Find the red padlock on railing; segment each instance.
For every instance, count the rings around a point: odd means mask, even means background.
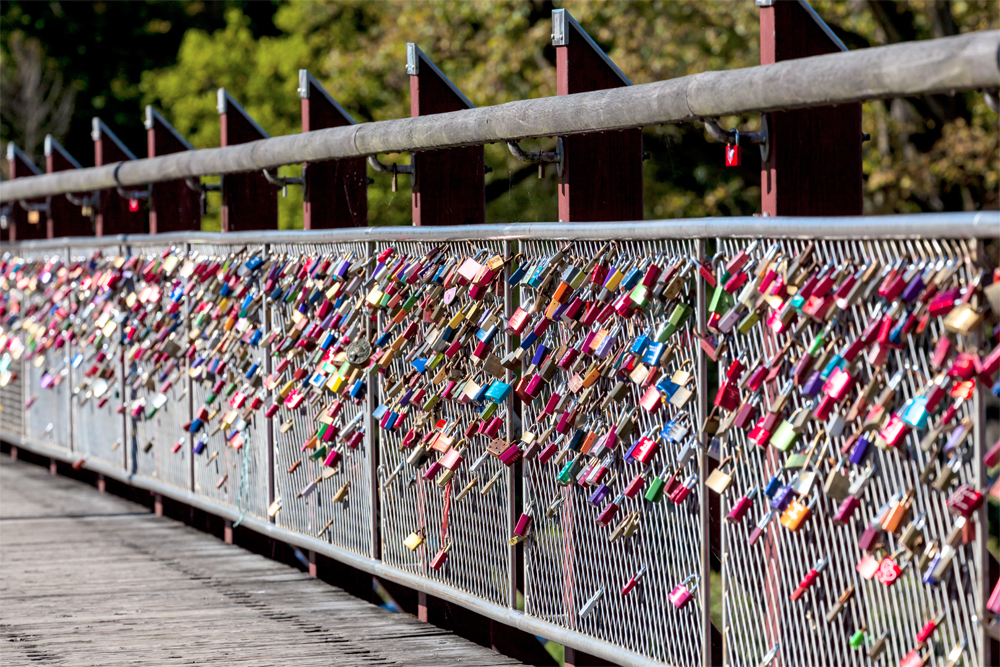
[[[668,596],[669,600],[677,609],[682,609],[692,600],[694,591],[697,589],[699,577],[695,574],[691,574],[686,578],[671,591]],[[688,582],[694,580],[694,585],[688,589]]]

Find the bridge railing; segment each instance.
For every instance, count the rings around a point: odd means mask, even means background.
[[[968,375],[959,359],[985,361],[992,347],[981,323],[963,331],[918,297],[880,294],[881,283],[892,270],[968,297],[971,309],[988,315],[982,240],[1000,236],[1000,213],[988,212],[854,218],[752,218],[211,234],[197,233],[31,241],[4,247],[3,439],[179,501],[619,665],[759,664],[776,655],[786,664],[867,664],[868,652],[884,632],[890,661],[937,644],[945,654],[964,639],[967,664],[987,664],[988,527],[984,505],[969,513],[969,530],[947,505],[960,485],[986,493],[985,409],[991,377]],[[805,356],[833,358],[854,340],[863,348],[853,364],[839,363],[855,380],[827,417],[797,418],[817,410],[823,392],[809,394]],[[898,577],[870,578],[857,568],[880,507],[905,493],[908,512],[869,554],[904,566]],[[885,425],[938,383],[952,394],[896,442]],[[773,477],[794,488],[811,515],[787,526],[766,514]],[[783,441],[767,444],[739,414],[745,404],[776,415],[785,394]],[[831,318],[816,304],[791,302],[810,278],[827,276],[842,304]],[[743,270],[749,283],[764,281],[770,267],[787,290],[737,305],[743,289],[723,284]],[[859,508],[845,519],[835,470],[855,484]],[[862,393],[875,403],[885,390],[884,415],[848,414]],[[659,477],[690,489],[688,497],[646,495]],[[804,596],[789,600],[802,578],[824,556],[829,561]],[[953,558],[926,584],[932,542]],[[930,643],[920,646],[914,638],[939,611],[943,614]],[[713,593],[721,589],[721,641],[711,625]],[[903,542],[903,532],[919,516],[924,545]],[[713,406],[727,382],[738,386],[738,400]],[[671,593],[686,581],[694,599],[678,608]],[[756,487],[756,496],[741,521],[727,518]],[[895,307],[883,339],[866,334]],[[864,625],[869,643],[856,651],[847,642]],[[744,381],[757,370],[770,377],[757,391]],[[826,617],[853,585],[853,596],[840,614]],[[853,458],[861,435],[872,441],[868,454]],[[726,380],[737,360],[748,368],[739,380]],[[647,478],[637,495],[624,495],[642,472]],[[651,452],[626,454],[643,435]],[[628,288],[595,277],[602,266]],[[523,512],[532,525],[516,540]],[[588,304],[574,314],[572,294]],[[744,269],[730,262],[747,251]]]

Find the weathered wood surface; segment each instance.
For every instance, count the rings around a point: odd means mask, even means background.
[[[510,665],[519,663],[406,615],[390,613],[301,573],[168,519],[155,517],[147,509],[65,478],[48,476],[44,469],[4,458],[0,464],[0,664],[8,666],[35,664],[82,665],[235,665],[352,666],[375,665]]]
[[[696,119],[972,89],[996,87],[1000,70],[997,56],[1000,32],[995,30],[787,61],[765,66],[697,74],[664,81],[609,90],[511,102],[500,105],[413,118],[366,123],[268,139],[225,148],[206,149],[123,163],[118,171],[119,181],[127,187],[184,177],[254,171],[289,164],[377,154],[439,149],[465,145],[631,128]],[[113,187],[116,165],[20,179],[2,184],[0,203],[65,192],[97,190]]]

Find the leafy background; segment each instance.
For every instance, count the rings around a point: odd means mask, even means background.
[[[40,161],[43,136],[50,131],[84,165],[92,164],[90,118],[99,115],[137,155],[145,155],[141,107],[154,104],[198,148],[220,144],[215,89],[225,87],[272,136],[301,131],[297,71],[308,68],[359,122],[403,117],[409,114],[404,43],[415,41],[477,106],[555,94],[555,51],[550,42],[552,8],[566,7],[635,84],[712,70],[752,66],[759,63],[759,11],[751,0],[719,2],[555,2],[426,0],[418,3],[374,2],[5,2],[0,9],[0,94],[8,102],[0,106],[0,133]],[[865,103],[863,129],[873,137],[864,147],[865,209],[868,213],[967,210],[998,207],[998,124],[978,93]],[[644,201],[646,218],[749,214],[759,211],[759,162],[749,150],[740,169],[723,169],[721,146],[711,142],[700,123],[645,129]],[[852,0],[815,2],[816,10],[851,49],[997,28],[1000,21],[995,1],[885,2]],[[516,162],[500,144],[486,146],[488,222],[557,220],[555,172],[550,167],[542,180],[533,166]],[[392,193],[388,176],[372,174],[376,181],[369,189],[370,224],[409,224],[409,182],[402,176],[399,193]],[[292,187],[280,206],[281,228],[301,228],[301,192]],[[756,130],[758,117],[723,119],[723,125]],[[218,229],[218,201],[213,194],[204,228]],[[553,140],[524,141],[525,148],[552,147]],[[297,165],[281,169],[286,176],[298,173]],[[381,156],[405,164],[409,156]]]

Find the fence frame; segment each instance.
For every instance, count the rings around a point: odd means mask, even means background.
[[[838,218],[817,217],[805,218],[732,218],[609,223],[542,223],[464,227],[368,228],[308,231],[278,231],[235,233],[183,233],[71,238],[27,241],[9,246],[10,250],[28,256],[35,252],[63,254],[76,246],[136,249],[152,246],[176,245],[193,250],[204,244],[271,246],[276,243],[366,243],[371,250],[376,242],[411,241],[438,242],[488,240],[503,242],[507,248],[516,240],[643,240],[673,238],[694,239],[702,249],[706,242],[726,238],[768,238],[857,239],[940,238],[985,239],[1000,237],[1000,212],[978,212]],[[662,663],[587,635],[528,615],[514,609],[514,590],[508,605],[497,604],[459,589],[381,562],[377,550],[371,559],[317,538],[277,526],[271,521],[246,515],[241,524],[271,538],[313,551],[355,568],[471,610],[490,619],[547,638],[596,657],[624,665],[653,665]],[[234,522],[240,516],[238,509],[149,477],[142,476],[104,462],[87,459],[82,466],[104,476],[173,499]],[[12,444],[58,461],[73,462],[81,458],[68,442],[65,451],[25,440],[16,434],[3,434]],[[979,461],[984,450],[984,390],[980,385],[975,403],[974,456]],[[697,292],[698,327],[703,327],[707,295],[702,285]],[[979,664],[988,664],[989,643],[982,625]],[[707,578],[711,548],[706,540],[701,553],[702,575]],[[699,382],[697,399],[704,408],[709,402],[707,382]],[[984,573],[988,555],[984,538],[976,556]],[[985,575],[979,583],[981,600],[989,596],[989,577]],[[701,522],[706,534],[710,517],[706,502],[702,502]],[[986,507],[979,511],[980,535],[985,537]],[[706,620],[710,618],[706,584],[701,599]],[[269,497],[274,498],[273,464],[268,475]],[[707,362],[703,354],[698,363],[698,372],[704,379]],[[703,645],[709,647],[711,626],[705,622]],[[985,469],[976,468],[980,486],[985,482]],[[711,650],[705,650],[702,663],[711,665]],[[700,472],[706,473],[707,456],[700,457]],[[378,505],[373,503],[373,526],[377,526]],[[377,459],[372,459],[372,477],[377,480]],[[373,546],[378,546],[378,533],[372,535]],[[272,437],[265,438],[273,453]],[[30,392],[27,381],[23,383],[23,391]]]

